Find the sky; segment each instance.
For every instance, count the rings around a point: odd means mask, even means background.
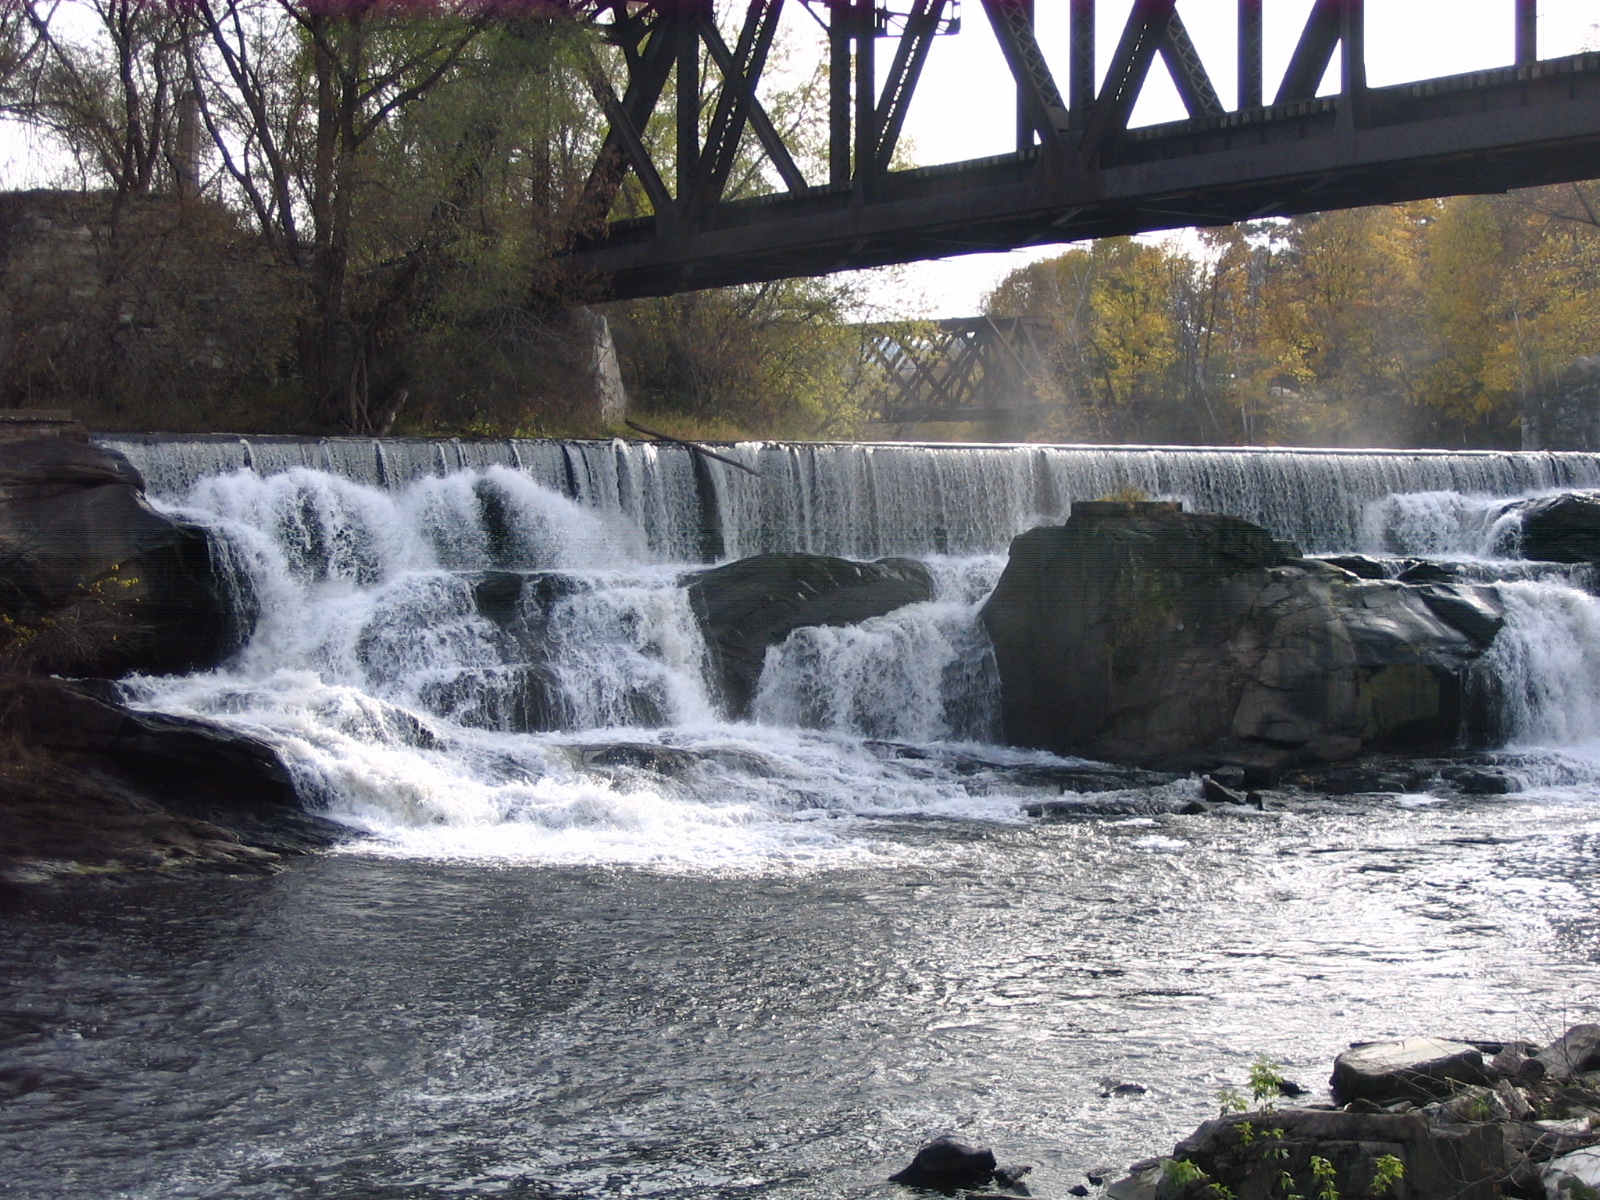
[[[961,32],[936,39],[909,110],[902,146],[919,166],[959,161],[1014,149],[1014,86],[979,1],[963,0]],[[1507,65],[1512,61],[1512,0],[1366,0],[1368,83],[1378,86]],[[983,297],[1009,270],[1060,251],[1061,247],[1038,247],[1006,254],[969,255],[863,274],[871,300],[887,315],[934,317],[971,315],[981,310]],[[1179,0],[1178,10],[1224,102],[1235,94],[1236,0]],[[1539,54],[1547,58],[1600,47],[1600,0],[1539,0]],[[1264,88],[1270,97],[1281,77],[1313,0],[1264,0]],[[0,187],[44,186],[53,168],[50,155],[0,127]],[[1067,84],[1068,0],[1036,0],[1039,42],[1063,91]],[[825,52],[822,31],[799,0],[787,4],[781,34],[788,60],[804,71]],[[1134,126],[1178,119],[1186,114],[1159,58],[1131,118]],[[1133,0],[1098,0],[1096,70],[1105,72]],[[1337,56],[1322,90],[1338,90]],[[894,11],[906,11],[911,0],[878,0]],[[893,50],[879,48],[880,74],[886,72]]]

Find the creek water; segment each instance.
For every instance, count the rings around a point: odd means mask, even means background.
[[[1584,572],[1517,561],[1510,498],[1600,483],[1595,455],[1212,451],[1124,448],[739,445],[726,450],[760,477],[671,448],[626,444],[193,438],[116,442],[145,473],[158,506],[211,528],[257,625],[248,645],[213,673],[124,681],[134,704],[228,723],[277,745],[308,803],[348,827],[351,839],[270,879],[132,883],[11,899],[0,967],[0,1195],[34,1197],[873,1196],[923,1139],[952,1132],[1034,1165],[1034,1192],[1058,1197],[1082,1175],[1167,1149],[1264,1053],[1314,1088],[1345,1041],[1405,1033],[1544,1037],[1590,1010],[1598,969],[1592,862],[1600,825],[1600,610]],[[1499,580],[1509,622],[1480,668],[1518,795],[1463,799],[1444,789],[1227,818],[1176,815],[1193,781],[1099,793],[1063,820],[1027,818],[1058,758],[994,745],[996,680],[977,614],[1013,534],[1087,499],[1128,488],[1254,519],[1311,550],[1443,556],[1473,577]],[[771,549],[922,557],[935,576],[935,598],[850,629],[803,629],[769,654],[748,722],[720,713],[682,577],[699,564]],[[472,588],[491,570],[527,573],[519,617],[538,633],[554,728],[522,732],[528,647],[479,613]],[[1104,1096],[1119,1079],[1149,1090]]]

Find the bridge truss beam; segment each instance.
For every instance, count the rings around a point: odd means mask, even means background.
[[[1102,81],[1095,87],[1093,0],[1071,0],[1068,88],[1064,99],[1035,34],[1033,0],[977,0],[1013,76],[1014,98],[973,98],[1018,131],[1016,151],[979,160],[896,171],[891,162],[931,40],[955,20],[956,0],[900,0],[897,16],[876,0],[801,0],[825,21],[829,47],[829,157],[827,179],[807,177],[789,140],[762,107],[757,92],[784,0],[749,0],[736,45],[729,47],[713,20],[712,0],[590,0],[594,18],[626,63],[627,88],[619,97],[596,61],[589,80],[611,123],[582,210],[610,214],[628,171],[637,174],[652,214],[610,223],[603,234],[574,238],[572,265],[607,282],[619,299],[972,253],[1454,194],[1492,192],[1600,176],[1600,53],[1538,60],[1535,0],[1515,0],[1513,66],[1377,89],[1365,83],[1363,0],[1316,0],[1272,102],[1263,104],[1261,0],[1238,0],[1238,105],[1225,106],[1177,11],[1177,0],[1136,0]],[[1129,129],[1129,117],[1158,59],[1170,75],[1189,115],[1179,122]],[[658,170],[642,132],[676,71],[674,171]],[[742,138],[754,137],[769,169],[772,190],[756,196],[729,196],[729,180]],[[702,61],[719,77],[708,117],[698,106]],[[896,42],[886,84],[876,87],[877,42]],[[1334,96],[1315,94],[1336,55],[1342,87]]]

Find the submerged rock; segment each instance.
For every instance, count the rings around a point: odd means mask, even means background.
[[[932,580],[923,564],[906,558],[864,562],[804,553],[774,553],[752,556],[685,577],[692,606],[704,634],[720,690],[730,716],[746,715],[768,650],[801,626],[849,626],[932,597]]]
[[[1500,617],[1493,590],[1457,584],[1417,586],[1356,578],[1347,570],[1288,556],[1267,530],[1235,518],[1124,504],[1114,511],[1078,506],[1063,526],[1037,528],[1014,538],[1007,567],[981,615],[994,645],[1001,680],[1003,728],[1012,743],[1116,762],[1183,770],[1234,763],[1267,773],[1296,763],[1340,761],[1385,745],[1412,750],[1449,747],[1460,729],[1464,670],[1492,640]]]

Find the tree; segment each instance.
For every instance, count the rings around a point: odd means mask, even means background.
[[[87,19],[68,26],[59,1],[29,0],[11,10],[11,42],[27,46],[22,67],[12,73],[20,81],[13,107],[24,120],[55,135],[78,159],[85,177],[104,177],[119,196],[191,188],[194,157],[194,110],[187,82],[185,49],[192,28],[186,7],[154,0],[90,0],[73,10],[73,16]]]

